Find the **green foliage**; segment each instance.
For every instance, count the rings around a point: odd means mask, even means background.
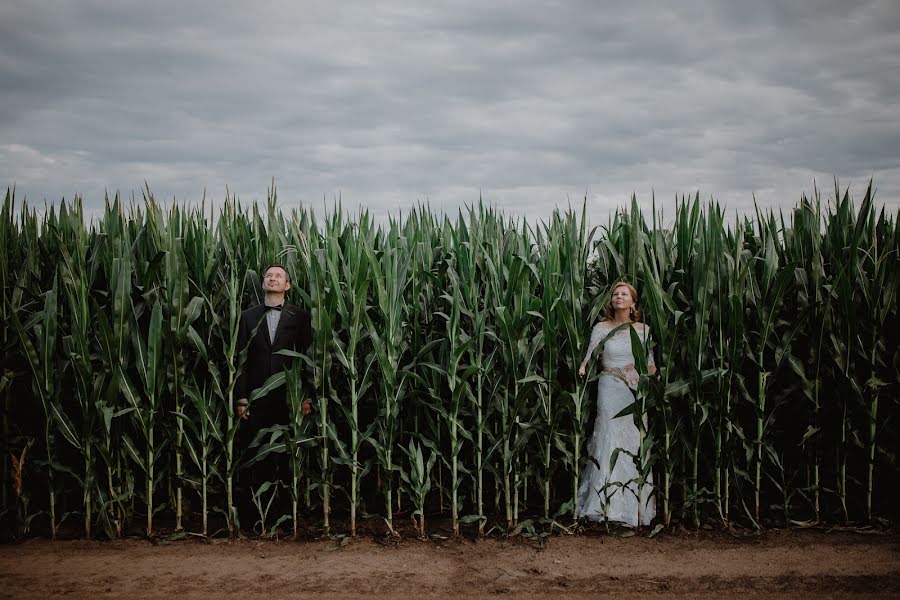
[[[641,451],[616,457],[638,462],[641,483],[652,483],[663,526],[677,520],[699,527],[705,519],[758,525],[810,521],[873,520],[896,509],[897,480],[900,248],[897,216],[876,208],[871,185],[859,208],[836,187],[834,203],[823,203],[817,191],[786,214],[761,210],[729,221],[719,203],[681,198],[666,226],[654,207],[649,221],[634,200],[599,228],[588,228],[587,202],[579,210],[555,211],[546,223],[530,224],[477,202],[452,220],[423,207],[379,225],[364,211],[350,219],[339,206],[322,220],[304,207],[282,214],[272,188],[265,205],[244,208],[231,196],[217,209],[158,206],[148,187],[139,201],[108,199],[101,214],[86,217],[80,198],[38,211],[7,193],[0,214],[2,345],[3,510],[15,511],[26,501],[32,530],[47,516],[51,533],[73,511],[81,512],[86,537],[98,526],[110,537],[125,535],[138,515],[149,535],[163,521],[207,535],[209,514],[224,514],[230,533],[237,534],[236,504],[255,504],[265,534],[290,519],[296,536],[301,502],[321,514],[318,524],[327,534],[333,513],[348,518],[354,535],[359,514],[381,514],[392,529],[397,515],[412,513],[423,536],[426,514],[446,512],[455,534],[494,522],[502,531],[521,531],[577,512],[575,501],[596,394],[596,358],[584,380],[577,375],[592,324],[599,319],[614,282],[625,279],[636,285],[658,372],[651,375],[639,352],[636,366],[643,375],[630,414],[641,432]],[[236,443],[242,425],[234,411],[234,385],[247,353],[236,345],[240,311],[261,301],[260,272],[273,260],[286,264],[294,282],[287,299],[311,309],[315,340],[294,370],[270,378],[265,389],[286,385],[290,422],[260,437],[242,458]],[[254,490],[234,485],[245,469],[277,455],[286,457],[288,480],[259,483]],[[23,498],[15,505],[7,456],[31,444]],[[291,514],[276,514],[275,490],[290,495]],[[301,413],[304,399],[312,400],[313,414]]]

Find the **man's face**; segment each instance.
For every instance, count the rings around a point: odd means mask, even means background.
[[[284,293],[291,287],[285,270],[279,267],[271,267],[265,272],[262,288],[264,292]]]

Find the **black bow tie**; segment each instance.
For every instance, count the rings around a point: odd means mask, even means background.
[[[283,309],[283,305],[278,305],[272,306],[266,305],[266,309],[269,310],[275,310],[280,311]]]

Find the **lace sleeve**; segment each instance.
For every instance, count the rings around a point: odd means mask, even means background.
[[[588,348],[585,356],[583,362],[584,365],[589,361],[593,352],[602,339],[602,329],[599,323],[598,323],[593,327]]]

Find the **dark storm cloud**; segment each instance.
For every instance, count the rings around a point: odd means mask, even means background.
[[[88,207],[101,205],[103,190],[137,190],[145,179],[159,196],[197,202],[204,191],[220,200],[227,186],[246,200],[260,198],[274,176],[283,202],[320,202],[341,193],[346,206],[367,205],[377,214],[404,209],[421,199],[448,210],[482,195],[513,212],[537,216],[586,194],[597,218],[635,193],[646,204],[654,191],[661,203],[698,190],[740,210],[752,206],[753,198],[772,206],[792,205],[816,181],[827,190],[836,174],[857,193],[874,174],[881,201],[896,208],[900,194],[900,10],[892,1],[761,3],[684,2],[676,4],[571,2],[339,3],[110,3],[87,0],[79,2],[6,2],[0,9],[0,183],[13,184],[32,201],[82,194]]]

